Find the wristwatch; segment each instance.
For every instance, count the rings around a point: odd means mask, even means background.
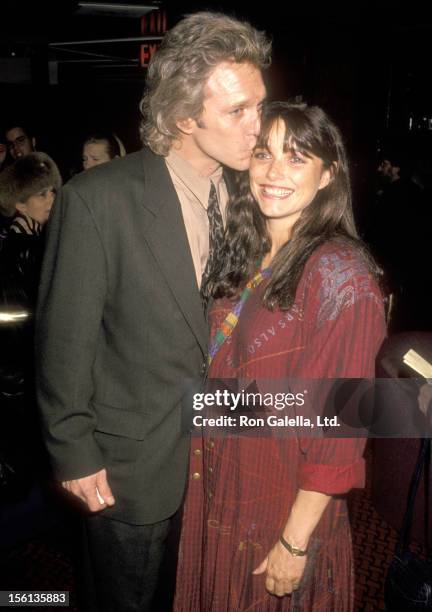
[[[299,557],[308,555],[307,554],[307,549],[303,550],[297,547],[291,545],[285,540],[283,536],[282,537],[281,535],[279,540],[284,547],[289,551],[291,555],[295,557],[299,556]]]

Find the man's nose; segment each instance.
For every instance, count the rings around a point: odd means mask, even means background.
[[[261,112],[254,112],[250,115],[246,130],[246,135],[248,143],[252,150],[256,145],[258,137],[260,131],[261,119]]]
[[[260,132],[261,120],[261,111],[260,109],[256,109],[252,112],[251,117],[250,124],[249,129],[250,129],[249,133],[255,137],[256,138],[257,138]]]

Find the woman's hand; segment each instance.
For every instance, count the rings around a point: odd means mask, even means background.
[[[302,550],[306,550],[311,536],[332,496],[318,492],[299,489],[288,519],[282,534],[283,538],[291,545]],[[291,593],[298,588],[305,569],[307,556],[300,556],[292,555],[279,540],[260,565],[254,570],[253,574],[258,575],[266,572],[265,584],[267,591],[275,595],[280,596]]]
[[[264,560],[253,572],[254,576],[266,572],[266,576],[265,585],[268,592],[278,596],[283,596],[291,593],[298,588],[300,582],[304,572],[307,556],[294,556],[278,541]]]

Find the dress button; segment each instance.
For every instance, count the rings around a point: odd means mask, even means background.
[[[208,444],[209,448],[213,449],[215,445],[215,444],[213,440],[209,440]]]
[[[208,492],[208,497],[210,500],[213,496],[212,492]]]
[[[195,449],[193,452],[194,455],[199,456],[202,454],[200,449]]]
[[[199,480],[201,477],[200,473],[196,472],[194,474],[193,472],[192,479],[197,480]]]
[[[208,469],[209,472],[212,473],[213,473],[213,468],[210,466]]]
[[[207,366],[206,362],[203,362],[201,366],[201,370],[200,370],[202,375],[204,375],[206,372]]]

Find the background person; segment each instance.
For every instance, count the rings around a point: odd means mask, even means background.
[[[15,160],[21,157],[28,155],[36,150],[36,140],[30,129],[23,124],[10,124],[6,127],[5,134],[6,139],[12,158]]]
[[[126,152],[122,143],[116,135],[108,132],[97,132],[86,137],[82,150],[82,161],[83,169],[86,170],[90,168],[107,162],[115,158],[124,156]]]
[[[0,137],[0,171],[3,169],[6,163],[7,155],[7,148],[6,139],[1,137],[1,134]]]
[[[0,134],[0,172],[6,167],[7,161],[7,147],[6,138]],[[6,237],[7,233],[8,224],[7,219],[4,215],[0,213],[0,246],[2,240]]]
[[[406,153],[389,146],[383,155],[377,171],[379,184],[373,209],[368,212],[368,226],[365,236],[378,262],[384,269],[388,290],[393,296],[393,304],[389,324],[390,332],[397,332],[429,329],[432,300],[424,281],[427,276],[427,264],[429,256],[430,201],[427,192],[412,180],[412,172],[411,163]]]
[[[374,377],[375,357],[385,333],[382,297],[375,279],[376,266],[358,238],[352,216],[348,167],[339,131],[320,108],[276,102],[263,111],[261,133],[250,165],[250,178],[244,173],[239,197],[230,204],[225,245],[219,268],[207,283],[207,290],[216,300],[210,313],[211,329],[209,379],[237,379],[241,388],[253,380],[262,392],[261,381],[270,380],[273,388],[286,387],[294,380]],[[191,480],[186,501],[177,586],[176,610],[294,610],[353,610],[354,581],[350,531],[345,495],[352,487],[364,487],[363,439],[304,438],[299,430],[280,438],[267,435],[214,437],[204,428],[202,448],[191,452],[191,471],[203,477]],[[235,325],[231,335],[225,330]]]
[[[26,295],[34,308],[36,301],[36,295],[43,249],[42,230],[48,220],[55,196],[62,183],[59,171],[54,161],[44,153],[39,152],[30,154],[24,157],[20,157],[0,174],[0,211],[3,216],[10,219],[8,234],[2,246],[2,260],[8,259],[8,264],[15,268],[16,272],[21,275],[21,280],[26,289]]]
[[[0,311],[2,315],[0,322],[0,398],[2,409],[2,424],[0,434],[0,451],[4,454],[20,477],[29,485],[38,476],[46,477],[47,463],[40,433],[40,419],[37,411],[34,384],[34,316],[44,244],[42,230],[48,218],[56,190],[61,187],[61,178],[57,167],[51,158],[42,153],[32,153],[18,159],[0,174],[0,213],[11,220],[6,238],[0,244]],[[21,487],[18,493],[26,494],[26,490]]]

